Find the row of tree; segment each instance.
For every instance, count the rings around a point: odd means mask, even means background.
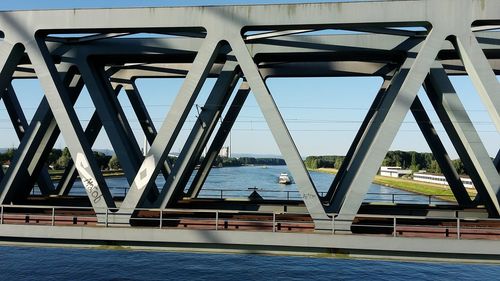
[[[286,164],[284,160],[279,158],[263,158],[243,157],[237,158],[229,157],[231,158],[226,157],[222,157],[218,156],[214,162],[214,166],[221,167],[230,167],[250,165],[270,165],[268,166],[277,165],[284,165]]]
[[[432,153],[421,153],[413,151],[401,151],[389,151],[383,161],[382,166],[398,166],[404,169],[410,169],[414,171],[423,170],[433,173],[441,173],[440,168]],[[217,157],[215,161],[214,165],[219,167],[253,165],[285,165],[285,161],[280,158],[265,158],[243,157],[237,158]],[[339,168],[344,160],[345,156],[308,156],[304,161],[307,168],[313,169],[324,168]],[[66,168],[72,159],[68,148],[61,149],[53,149],[50,153],[47,160],[47,164],[57,170]],[[121,168],[119,161],[116,155],[110,156],[100,152],[94,151],[93,153],[99,167],[103,170],[111,169],[116,170]],[[0,153],[0,163],[8,163],[13,157],[16,149],[7,149],[4,153]],[[459,174],[466,174],[461,159],[451,160],[455,168]],[[171,163],[175,162],[175,157],[168,157]]]
[[[285,165],[285,161],[283,159],[275,158],[261,158],[245,157],[237,158],[217,157],[215,161],[214,165],[219,167],[232,166],[257,165]],[[61,170],[66,168],[71,162],[72,158],[68,148],[61,149],[53,149],[50,153],[47,160],[47,164],[56,170]],[[93,153],[96,161],[101,170],[109,170],[107,169],[116,170],[121,169],[120,162],[116,155],[110,156],[100,152],[94,151]],[[0,162],[4,164],[11,161],[15,153],[15,149],[9,149],[3,153],[0,153]],[[170,163],[174,163],[177,158],[168,156]]]
[[[68,148],[61,149],[52,149],[48,156],[47,160],[47,164],[52,168],[56,170],[64,169],[71,163],[72,159]],[[120,165],[116,156],[110,156],[98,151],[93,151],[94,157],[97,163],[101,170],[114,169],[120,169]],[[0,153],[0,162],[3,164],[8,164],[12,159],[16,151],[17,150],[10,148],[12,149],[7,149],[4,153]]]
[[[441,173],[441,170],[432,153],[421,153],[413,151],[401,151],[389,151],[386,155],[381,166],[398,166],[404,169],[409,169],[413,171],[425,170],[432,173]],[[343,156],[310,156],[305,159],[305,166],[310,169],[327,168],[334,168],[339,169],[345,157]],[[460,159],[456,159],[451,161],[459,174],[466,174],[462,161]]]

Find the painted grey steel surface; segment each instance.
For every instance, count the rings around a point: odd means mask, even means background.
[[[398,1],[232,6],[61,10],[0,12],[0,30],[5,36],[0,42],[0,88],[7,89],[12,79],[37,78],[41,83],[45,96],[30,124],[22,120],[23,112],[15,103],[15,96],[6,102],[9,112],[17,115],[24,131],[19,148],[11,166],[3,177],[0,186],[2,203],[7,204],[25,200],[35,181],[39,179],[44,194],[67,195],[78,173],[85,185],[90,202],[98,213],[119,206],[117,212],[105,217],[112,222],[129,224],[136,207],[168,207],[184,196],[183,192],[204,147],[209,146],[209,152],[188,191],[188,197],[195,198],[200,191],[218,151],[223,144],[251,89],[275,140],[296,182],[304,204],[318,229],[329,229],[330,213],[338,214],[348,231],[372,180],[407,114],[411,109],[452,187],[460,207],[470,207],[472,203],[452,166],[444,148],[416,95],[423,84],[441,121],[451,123],[445,128],[492,217],[500,215],[500,195],[499,156],[492,162],[448,80],[448,75],[469,75],[499,132],[500,86],[495,75],[500,73],[500,37],[491,24],[500,21],[500,2],[492,0],[412,0]],[[364,120],[327,195],[320,198],[265,80],[272,77],[330,77],[334,76],[380,76],[384,82]],[[184,82],[160,129],[156,130],[134,81],[143,77],[169,78],[182,77]],[[102,127],[105,129],[124,169],[130,188],[122,202],[112,197],[90,149]],[[209,77],[218,78],[217,82],[175,165],[170,165],[166,159],[205,81]],[[57,188],[53,189],[44,167],[48,154],[61,132],[73,158]],[[151,148],[143,156],[121,106],[116,97],[121,87],[125,89]],[[96,111],[85,132],[73,107],[84,84],[90,92]],[[239,78],[245,79],[233,102],[229,105],[229,97]],[[155,184],[155,179],[161,172],[167,182],[160,193]],[[210,143],[224,109],[229,106],[228,115]],[[226,77],[228,61],[233,64],[230,77]],[[140,33],[154,34],[153,39]]]

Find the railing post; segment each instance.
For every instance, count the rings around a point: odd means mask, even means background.
[[[393,217],[393,236],[396,237],[397,237],[396,224],[397,224],[396,217]]]
[[[289,195],[290,191],[287,191],[287,200],[289,200]]]
[[[276,215],[274,211],[273,213],[273,222],[272,226],[273,228],[273,232],[276,232]]]
[[[160,208],[159,219],[160,217],[159,228],[162,229],[163,214],[163,210],[161,209]]]
[[[215,229],[217,232],[218,228],[219,214],[218,210],[216,210],[215,215]]]
[[[55,209],[56,208],[52,207],[51,223],[52,226],[56,225],[55,224]]]
[[[395,194],[394,193],[390,195],[392,195],[392,204],[395,204]]]
[[[461,238],[460,239],[461,233],[460,219],[458,216],[457,218],[457,239],[460,240]]]
[[[220,193],[220,199],[223,199],[223,191],[221,188]]]
[[[431,206],[432,196],[433,195],[428,195],[429,206],[430,204]]]
[[[0,215],[0,224],[3,224],[4,218],[4,206],[1,206]]]
[[[105,221],[105,227],[108,227],[108,210],[110,209],[106,208]]]
[[[336,234],[335,233],[335,214],[332,214],[332,235]]]

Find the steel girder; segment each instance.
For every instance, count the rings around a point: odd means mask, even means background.
[[[136,208],[154,199],[163,208],[180,197],[202,148],[206,144],[239,76],[246,78],[226,116],[227,125],[221,127],[211,145],[209,156],[214,154],[224,141],[250,88],[254,94],[275,139],[297,183],[304,202],[318,229],[328,229],[328,212],[338,213],[347,231],[367,191],[369,185],[408,111],[412,111],[438,160],[461,205],[471,205],[470,200],[463,189],[441,143],[415,95],[423,83],[441,121],[448,120],[454,125],[446,129],[492,216],[500,214],[499,195],[498,155],[492,162],[475,134],[463,126],[473,127],[466,114],[453,115],[460,102],[451,94],[447,75],[469,74],[499,131],[500,125],[498,93],[500,89],[495,75],[500,69],[497,32],[472,32],[483,25],[499,21],[500,2],[491,0],[389,1],[357,3],[338,3],[132,9],[107,9],[0,12],[0,29],[6,36],[0,43],[0,88],[7,89],[11,79],[34,76],[40,80],[45,93],[37,121],[30,124],[22,138],[18,155],[2,181],[2,202],[7,202],[29,189],[18,181],[27,173],[32,182],[42,175],[44,160],[60,130],[76,162],[55,192],[66,194],[77,171],[84,183],[90,200],[98,214],[108,208],[114,208],[115,204],[89,149],[103,124],[125,169],[131,188],[112,221],[127,223]],[[382,76],[385,81],[357,135],[327,197],[321,201],[265,82],[267,77],[360,76]],[[185,77],[185,81],[162,127],[156,131],[134,85],[137,77]],[[178,166],[170,167],[165,160],[207,76],[219,78],[212,94],[220,108],[202,112],[204,118],[193,129]],[[68,83],[61,79],[58,68],[68,63],[82,73],[96,108],[96,120],[89,125],[90,131],[84,133],[73,108],[82,82],[79,76]],[[124,85],[152,147],[143,158],[111,85]],[[207,157],[187,195],[194,196],[199,192],[213,160]],[[369,33],[354,35],[292,35],[326,29],[341,29]],[[168,34],[183,38],[150,39],[119,38],[137,32]],[[223,80],[229,48],[232,53],[234,66],[241,70],[240,74]],[[154,181],[161,170],[168,181],[161,193],[157,192]],[[91,34],[73,38],[56,37],[60,34]],[[425,27],[422,32],[399,27]],[[41,126],[50,132],[42,135]],[[30,61],[23,62],[26,53]],[[440,66],[433,67],[437,59]],[[131,67],[128,62],[139,63]]]

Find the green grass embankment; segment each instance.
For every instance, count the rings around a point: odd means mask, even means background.
[[[451,202],[456,202],[455,198],[451,190],[448,186],[420,182],[408,179],[388,177],[376,175],[373,181],[374,184],[382,185],[406,191],[429,196],[430,195],[439,199]],[[321,168],[319,169],[310,169],[313,171],[322,172],[332,174],[336,174],[338,169],[328,168]],[[470,196],[476,196],[476,192],[473,190],[468,190]]]

